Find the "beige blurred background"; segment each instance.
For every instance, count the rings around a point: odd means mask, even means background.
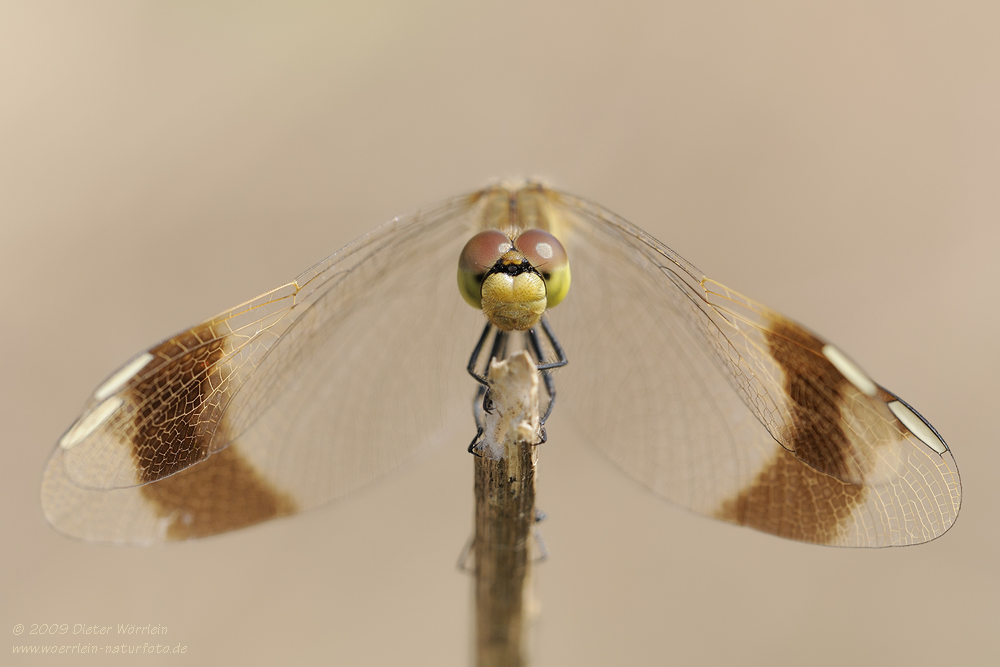
[[[470,583],[453,565],[471,529],[471,463],[462,441],[329,508],[220,537],[160,548],[117,548],[66,539],[47,526],[37,499],[42,468],[54,444],[97,384],[132,354],[167,335],[287,280],[395,214],[507,175],[536,175],[609,207],[654,234],[709,274],[821,331],[930,418],[952,446],[962,472],[966,504],[951,533],[924,547],[867,551],[806,546],[701,518],[653,498],[577,441],[557,408],[542,455],[540,505],[551,517],[542,527],[552,556],[536,573],[542,613],[533,633],[535,665],[684,665],[995,664],[1000,616],[1000,461],[996,433],[1000,267],[1000,12],[997,3],[768,2],[638,3],[385,3],[7,2],[0,10],[0,408],[3,460],[0,470],[0,627],[11,645],[41,641],[12,631],[16,623],[157,624],[169,627],[168,641],[189,646],[186,657],[120,657],[118,664],[228,664],[463,665],[470,656]],[[4,664],[105,664],[106,657],[19,658]],[[80,636],[44,641],[76,644]]]

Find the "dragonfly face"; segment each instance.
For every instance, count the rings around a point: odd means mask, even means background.
[[[490,188],[396,218],[302,274],[296,280],[180,333],[136,356],[99,386],[53,452],[42,483],[42,508],[56,529],[83,539],[144,543],[212,535],[325,503],[366,484],[445,438],[448,425],[468,418],[469,382],[463,371],[483,316],[461,303],[460,295],[504,330],[530,329],[545,313],[574,362],[560,372],[560,404],[603,453],[652,492],[697,512],[788,538],[833,545],[884,546],[921,543],[941,535],[955,522],[961,502],[961,481],[952,454],[942,438],[914,409],[872,379],[840,349],[772,310],[704,276],[694,266],[638,228],[598,205],[530,183],[519,188]],[[458,294],[451,268],[460,260]],[[569,262],[573,264],[573,291],[569,292]]]
[[[464,247],[459,259],[458,278],[459,290],[467,302],[475,308],[481,308],[489,321],[502,331],[525,331],[535,326],[547,308],[556,307],[565,297],[570,287],[570,268],[565,250],[560,242],[549,230],[558,226],[554,211],[539,211],[539,206],[527,206],[525,200],[537,198],[542,192],[535,189],[525,189],[512,193],[501,189],[488,193],[487,198],[507,199],[508,207],[486,204],[482,210],[503,213],[495,218],[483,217],[482,224],[488,228],[472,237]],[[522,209],[534,210],[536,214],[522,222]],[[526,228],[522,225],[529,222],[540,227]]]

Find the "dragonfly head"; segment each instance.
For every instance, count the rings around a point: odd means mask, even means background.
[[[528,330],[536,324],[546,310],[562,301],[569,289],[570,279],[569,265],[564,248],[554,236],[544,230],[532,229],[523,232],[513,239],[496,229],[478,233],[467,243],[460,256],[458,272],[459,289],[466,301],[475,308],[481,308],[491,322],[503,331]]]

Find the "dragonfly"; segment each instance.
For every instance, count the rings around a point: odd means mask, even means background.
[[[900,397],[875,381],[841,349],[790,319],[707,276],[652,236],[596,203],[532,182],[488,187],[401,215],[362,237],[287,283],[164,340],[126,362],[99,385],[55,448],[43,475],[41,498],[46,519],[60,532],[85,540],[146,544],[214,535],[322,505],[362,487],[435,446],[455,442],[456,424],[467,424],[471,373],[479,354],[503,354],[484,338],[525,337],[546,379],[550,411],[555,397],[555,365],[544,365],[545,350],[564,350],[573,361],[558,370],[559,402],[589,443],[652,493],[698,513],[789,539],[828,545],[870,547],[913,545],[935,539],[953,526],[961,505],[961,480],[952,452],[935,428]],[[477,424],[490,400],[480,384],[474,401]],[[486,315],[486,325],[471,361],[468,355]]]

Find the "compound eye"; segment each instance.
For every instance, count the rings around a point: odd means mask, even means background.
[[[514,244],[517,250],[521,252],[535,269],[541,274],[546,284],[548,302],[547,306],[552,307],[561,302],[568,292],[570,281],[569,263],[564,247],[551,233],[537,229],[532,229],[524,232],[515,239]]]
[[[568,262],[564,248],[558,240],[550,233],[539,229],[532,229],[524,232],[515,239],[514,245],[528,260],[535,269],[545,277],[562,269]]]
[[[463,298],[471,305],[476,308],[481,308],[481,291],[482,283],[486,273],[493,267],[503,254],[512,249],[513,245],[508,235],[496,230],[489,230],[477,234],[470,239],[461,252],[458,269],[458,285]]]
[[[508,252],[512,246],[510,238],[502,232],[495,230],[489,230],[477,234],[468,241],[461,254],[458,269],[476,274],[484,274],[492,268],[504,253]]]

